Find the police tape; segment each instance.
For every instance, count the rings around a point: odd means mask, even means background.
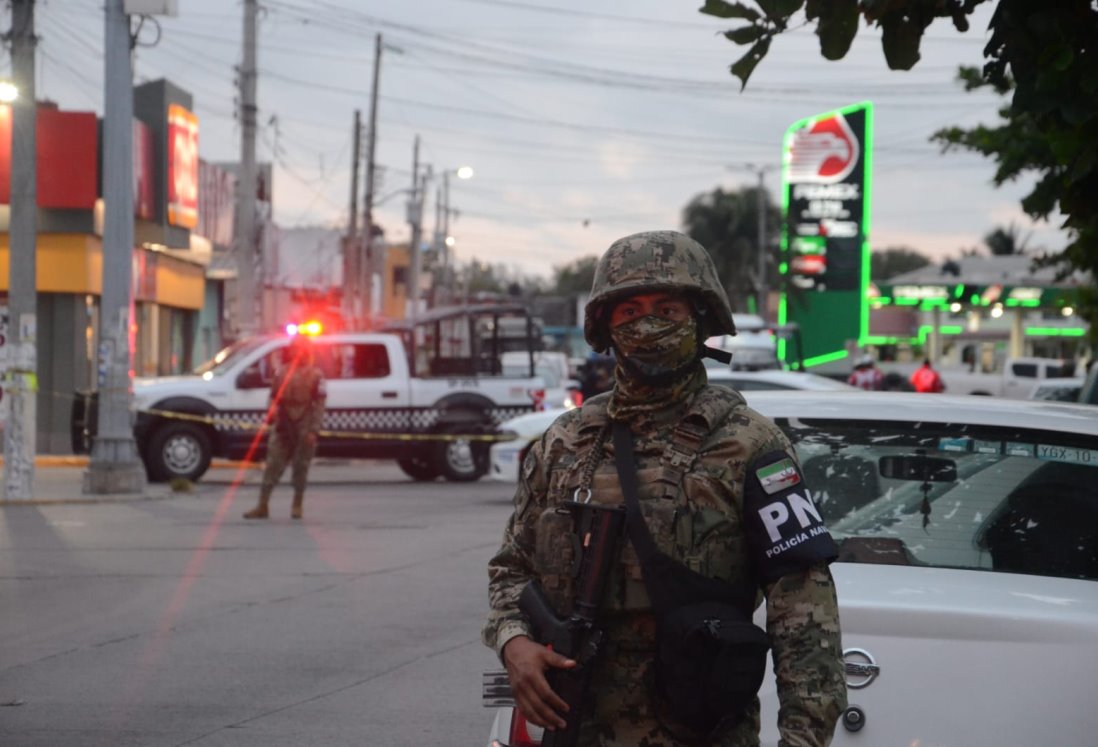
[[[499,442],[516,440],[515,434],[471,434],[449,433],[412,434],[390,433],[374,433],[340,430],[320,429],[317,436],[346,438],[362,440],[409,441],[476,441]],[[270,426],[266,423],[223,416],[214,416],[185,413],[149,408],[137,411],[161,418],[179,420],[215,426],[225,426],[241,430],[256,431],[269,430]]]

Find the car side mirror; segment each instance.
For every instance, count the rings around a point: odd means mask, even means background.
[[[258,367],[249,367],[238,376],[237,381],[237,389],[246,389],[265,388],[266,385],[263,380],[263,377]]]
[[[880,475],[886,478],[911,481],[930,482],[954,482],[958,479],[955,460],[916,454],[910,455],[896,455],[884,456],[879,459],[878,468]]]

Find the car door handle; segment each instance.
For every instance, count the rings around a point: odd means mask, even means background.
[[[394,399],[398,397],[398,392],[394,391],[382,391],[382,398],[387,399]]]

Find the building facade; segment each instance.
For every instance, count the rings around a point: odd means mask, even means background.
[[[38,418],[36,448],[39,453],[69,453],[72,448],[71,415],[74,399],[98,385],[99,301],[103,283],[103,218],[101,125],[94,112],[67,112],[50,103],[39,103],[37,120],[37,195],[38,209],[36,250]],[[134,230],[131,343],[135,376],[178,373],[193,368],[196,340],[212,335],[203,332],[210,320],[204,309],[219,302],[208,294],[205,275],[211,256],[211,243],[196,235],[198,204],[198,125],[190,95],[163,79],[134,88]],[[8,227],[11,153],[12,143],[10,109],[0,106],[0,303],[6,304],[10,263]]]
[[[1075,312],[1079,289],[1093,285],[1094,279],[1078,274],[1058,279],[1054,268],[1033,268],[1033,257],[1020,255],[986,257],[974,256],[930,266],[889,279],[871,288],[870,323],[873,330],[875,316],[894,322],[886,333],[882,323],[869,342],[899,355],[926,357],[945,367],[962,367],[985,372],[997,371],[1007,357],[1032,356],[1084,360],[1094,356],[1086,345],[1087,325]],[[895,321],[907,320],[906,329]]]

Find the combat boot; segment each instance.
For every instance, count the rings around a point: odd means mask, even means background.
[[[268,503],[268,499],[261,498],[257,505],[252,509],[243,514],[243,518],[248,519],[265,519],[269,517]]]
[[[303,495],[295,495],[292,505],[291,512],[291,517],[294,519],[299,519],[303,518]]]

